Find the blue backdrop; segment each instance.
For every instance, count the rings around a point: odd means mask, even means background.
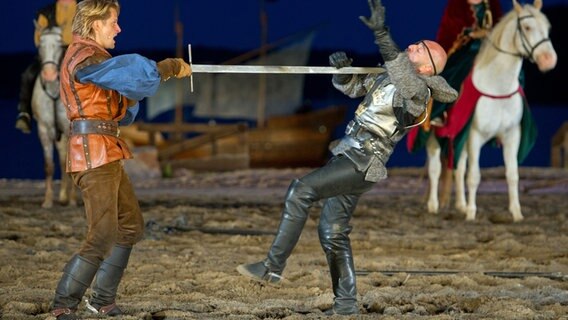
[[[327,65],[327,55],[334,51],[343,50],[354,56],[358,65],[371,65],[377,62],[377,50],[369,30],[359,21],[358,16],[370,14],[366,0],[343,1],[317,0],[273,0],[245,1],[223,0],[219,1],[175,0],[153,1],[121,0],[122,11],[118,22],[123,30],[117,38],[117,47],[113,54],[138,52],[157,59],[175,55],[176,37],[174,30],[176,13],[183,25],[183,44],[192,43],[194,63],[216,63],[258,47],[260,43],[260,9],[264,3],[267,19],[268,43],[317,25],[319,29],[314,42],[310,65]],[[27,66],[35,53],[32,38],[35,10],[53,1],[49,0],[5,1],[0,22],[0,36],[3,40],[0,52],[3,76],[0,80],[0,142],[3,154],[0,158],[0,178],[43,178],[43,159],[35,125],[32,135],[25,135],[14,129],[20,74]],[[563,86],[566,74],[566,42],[561,32],[567,28],[568,0],[544,0],[544,11],[552,23],[551,37],[559,57],[557,69],[542,75],[530,64],[526,66],[526,93],[539,129],[537,144],[523,165],[530,166],[548,166],[550,162],[550,141],[554,133],[568,117],[568,97]],[[399,0],[383,0],[388,11],[387,21],[397,42],[403,47],[419,38],[434,38],[446,1]],[[346,99],[332,89],[328,80],[308,76],[304,95],[314,109],[335,104],[347,104],[353,110],[359,101]],[[408,155],[402,142],[389,162],[388,166],[422,166],[425,161],[425,154]],[[500,150],[485,146],[481,161],[482,166],[502,166]],[[509,10],[512,6],[510,0],[502,0],[503,10]]]

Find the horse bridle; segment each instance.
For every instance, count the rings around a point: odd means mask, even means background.
[[[43,78],[40,75],[40,82],[43,89],[47,96],[48,96],[53,100],[57,100],[59,97],[59,91],[57,91],[57,94],[53,96],[50,93],[47,89],[46,84]],[[56,70],[59,70],[59,66],[60,66],[59,62],[52,60],[48,60],[46,61],[42,61],[41,66],[42,70],[44,66],[49,65],[54,65]],[[51,34],[58,35],[58,33],[52,32],[47,32],[46,35]],[[59,76],[60,75],[56,76],[59,77]]]
[[[526,35],[522,30],[521,21],[525,19],[531,18],[536,19],[535,15],[530,14],[522,17],[517,17],[517,26],[515,34],[519,33],[523,48],[526,52],[526,55],[519,52],[512,52],[504,50],[500,48],[489,39],[488,40],[490,43],[497,51],[514,56],[528,59],[530,62],[534,62],[533,54],[537,47],[546,42],[550,42],[551,41],[549,37],[542,39],[533,46],[532,47]]]
[[[45,80],[40,75],[40,82],[43,89],[46,95],[50,97],[53,100],[57,100],[59,97],[59,92],[58,90],[56,95],[51,95],[51,94],[48,89],[47,91],[47,86]],[[50,64],[56,65],[55,66],[58,71],[59,68],[59,64],[52,61],[46,61],[41,64],[42,69],[43,67],[44,66]],[[57,77],[59,78],[59,74]]]

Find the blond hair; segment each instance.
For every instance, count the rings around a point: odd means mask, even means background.
[[[93,39],[94,34],[93,23],[98,20],[107,20],[110,16],[110,9],[115,9],[118,15],[120,12],[120,6],[117,0],[83,0],[77,4],[76,12],[73,20],[72,29],[73,33],[85,38]]]

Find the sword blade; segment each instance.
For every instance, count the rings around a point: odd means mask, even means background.
[[[338,69],[334,67],[306,66],[275,66],[253,65],[221,65],[199,64],[191,64],[192,73],[227,73],[272,74],[368,74],[385,72],[385,69],[381,67],[346,67]]]

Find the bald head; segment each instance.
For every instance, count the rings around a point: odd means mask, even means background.
[[[447,58],[447,54],[440,44],[436,42],[429,40],[424,40],[430,54],[431,62],[434,67],[434,72],[431,74],[440,74],[443,70],[446,64]]]
[[[422,40],[410,45],[407,49],[408,57],[415,66],[418,73],[425,75],[432,75],[439,74],[444,69],[447,59],[447,55],[444,49],[436,42],[429,40]]]

